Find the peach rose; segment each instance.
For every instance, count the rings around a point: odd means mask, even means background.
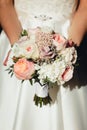
[[[21,59],[19,59],[14,65],[14,72],[17,78],[22,80],[27,79],[31,79],[32,75],[35,71],[34,63],[32,62],[27,61],[27,59],[23,58]]]
[[[61,50],[62,49],[66,46],[66,41],[65,43],[66,39],[59,34],[54,34],[53,38],[54,40],[53,39],[53,43],[57,48],[57,50]]]
[[[62,79],[66,82],[70,80],[73,76],[73,66],[69,66],[71,67],[67,67],[62,75]]]

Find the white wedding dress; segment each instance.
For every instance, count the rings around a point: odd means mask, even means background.
[[[87,87],[82,87],[78,90],[78,77],[74,78],[76,79],[68,83],[70,87],[70,85],[71,85],[76,88],[71,91],[70,91],[69,87],[68,89],[61,87],[59,91],[56,86],[56,88],[50,90],[50,94],[53,100],[53,102],[51,106],[50,105],[44,106],[41,108],[34,105],[33,98],[35,90],[34,86],[30,86],[29,82],[25,81],[21,87],[21,85],[20,81],[15,78],[15,76],[14,75],[11,79],[6,70],[4,69],[7,69],[3,66],[3,62],[10,47],[9,41],[4,32],[3,31],[0,37],[0,130],[87,130]],[[20,20],[22,24],[23,28],[34,28],[38,26],[48,26],[66,37],[68,37],[68,28],[70,24],[70,15],[71,15],[74,3],[74,0],[15,0],[15,6]],[[77,82],[76,84],[74,83]]]

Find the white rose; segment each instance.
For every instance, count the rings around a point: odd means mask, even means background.
[[[23,56],[27,58],[31,58],[35,59],[39,57],[39,51],[37,45],[35,44],[35,40],[33,36],[32,35],[31,39],[28,39],[24,41],[22,41],[19,43],[14,44],[14,45],[12,49],[12,50],[14,54],[14,56],[20,57],[18,56]]]
[[[74,65],[77,59],[77,53],[74,47],[69,47],[71,48],[66,48],[62,50],[61,49],[60,55],[62,55],[62,56],[65,60],[66,63],[72,62]]]
[[[53,39],[53,43],[56,47],[56,48],[58,51],[61,50],[66,47],[66,41],[65,43],[66,39],[59,34],[54,34]]]

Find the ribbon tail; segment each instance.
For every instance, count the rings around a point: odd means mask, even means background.
[[[3,63],[4,66],[7,66],[7,63],[11,52],[11,48],[8,52],[6,57]]]

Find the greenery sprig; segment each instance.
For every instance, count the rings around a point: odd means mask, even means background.
[[[38,97],[35,93],[34,99],[35,105],[38,105],[36,106],[40,105],[41,108],[43,105],[51,104],[52,99],[51,98],[48,93],[48,96],[44,98],[40,97]]]
[[[20,35],[21,37],[26,36],[28,36],[28,34],[27,30],[24,29],[24,31],[23,29]]]

